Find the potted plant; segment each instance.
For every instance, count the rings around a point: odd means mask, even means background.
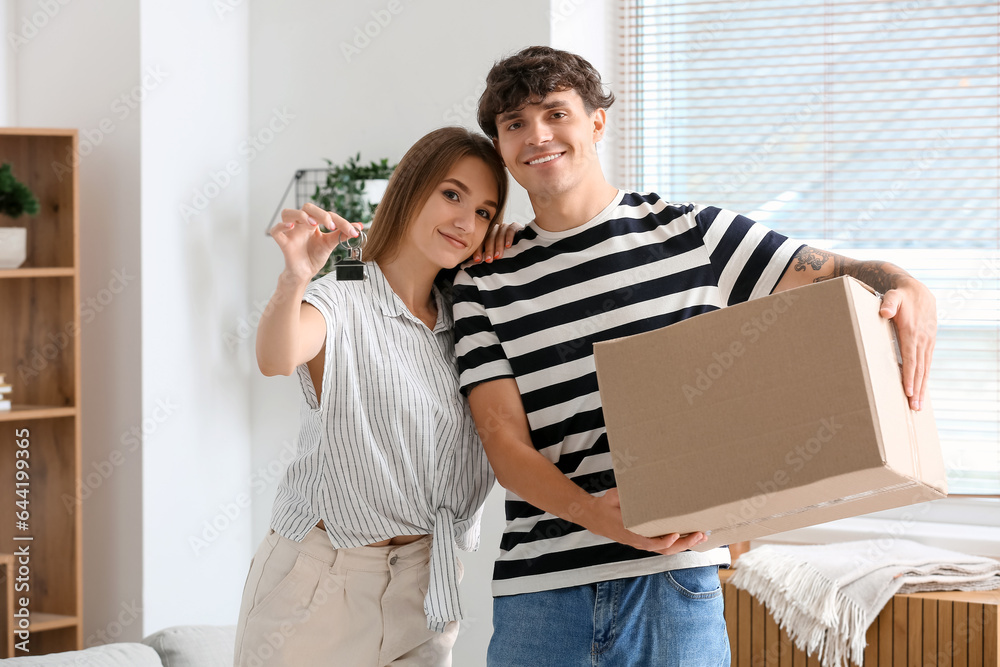
[[[0,168],[0,214],[16,219],[23,214],[36,215],[39,211],[39,202],[26,186],[15,178],[10,163],[5,163]],[[0,269],[17,269],[26,259],[26,227],[0,227]]]
[[[383,196],[388,180],[396,165],[388,165],[388,160],[384,158],[377,162],[373,161],[368,165],[360,164],[360,152],[341,165],[335,164],[330,159],[323,159],[329,166],[325,183],[318,185],[312,196],[312,201],[321,208],[335,212],[351,222],[362,222],[366,228],[372,219],[375,208]],[[347,250],[342,246],[338,245],[327,264],[319,275],[324,275],[332,270],[334,263],[347,255]]]

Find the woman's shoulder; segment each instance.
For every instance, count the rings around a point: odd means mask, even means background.
[[[331,307],[348,308],[356,307],[365,301],[363,281],[338,281],[334,271],[311,281],[306,290],[304,299],[308,301],[312,297],[317,297]]]

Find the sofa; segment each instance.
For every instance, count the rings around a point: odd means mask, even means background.
[[[34,656],[0,659],[0,667],[119,667],[233,667],[236,626],[187,625],[170,627],[149,635],[139,642],[124,642],[101,645],[81,650]]]

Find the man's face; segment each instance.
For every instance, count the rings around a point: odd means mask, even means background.
[[[527,104],[521,109],[498,114],[496,147],[513,178],[534,197],[555,197],[569,193],[595,175],[601,175],[595,144],[604,134],[605,111],[598,109],[588,115],[580,95],[574,90],[549,92],[543,99]]]

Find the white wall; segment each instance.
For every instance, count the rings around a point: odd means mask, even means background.
[[[551,46],[578,54],[590,62],[602,76],[602,81],[619,97],[622,93],[617,85],[619,76],[616,35],[618,30],[617,3],[612,0],[550,0],[551,10]],[[605,176],[610,183],[621,186],[617,179],[617,151],[620,145],[620,126],[617,121],[617,113],[622,105],[615,103],[608,112],[608,126],[604,138],[598,145],[598,153]]]
[[[234,623],[249,558],[266,531],[275,488],[297,433],[298,388],[292,379],[259,377],[253,361],[253,328],[281,267],[280,255],[263,231],[290,175],[296,167],[321,166],[323,156],[340,161],[360,150],[364,159],[399,158],[414,140],[435,127],[456,123],[475,128],[474,110],[485,74],[494,61],[526,45],[549,42],[548,3],[523,0],[502,7],[448,0],[430,6],[409,0],[344,3],[222,0],[216,3],[107,2],[52,4],[56,11],[32,23],[38,29],[0,61],[5,124],[79,128],[85,153],[80,161],[82,296],[93,317],[83,326],[83,472],[115,462],[110,475],[83,491],[85,644],[135,639],[172,623]],[[491,628],[490,578],[503,521],[499,489],[488,501],[481,552],[463,557],[467,567],[463,592],[468,616],[455,655],[455,664],[482,665]],[[7,0],[2,22],[8,34],[38,15],[41,5],[31,0]],[[532,213],[522,190],[509,207],[510,218],[526,220]],[[258,142],[253,150],[241,143],[252,136]],[[195,554],[194,537],[208,544]],[[378,33],[364,41],[357,32]]]
[[[80,215],[83,396],[83,474],[94,473],[81,489],[84,532],[84,645],[136,639],[174,623],[232,623],[237,611],[249,530],[249,510],[209,545],[196,553],[190,538],[201,534],[204,522],[230,510],[240,491],[249,492],[249,365],[225,344],[247,304],[247,167],[240,163],[239,144],[247,137],[248,35],[246,7],[227,14],[224,22],[209,3],[140,3],[122,1],[98,3],[6,2],[3,7],[5,46],[1,64],[4,124],[34,127],[74,127],[80,129]],[[231,159],[243,170],[187,222],[179,205],[192,203]]]
[[[252,230],[250,256],[251,317],[271,294],[282,265],[280,252],[263,230],[295,168],[324,166],[323,157],[339,162],[361,150],[363,161],[386,157],[396,162],[414,141],[433,128],[456,123],[475,128],[475,106],[489,68],[498,59],[528,45],[549,43],[549,4],[535,0],[519,0],[500,5],[452,0],[422,3],[411,0],[370,0],[333,4],[322,0],[299,0],[287,2],[253,2],[250,9],[250,128],[259,127],[275,107],[287,107],[296,115],[289,128],[257,157],[251,169],[250,202]],[[247,545],[247,559],[265,534],[277,480],[267,469],[280,469],[282,444],[291,442],[297,432],[299,389],[295,379],[254,377],[252,384],[253,468],[267,488],[254,496],[253,538]],[[481,551],[462,555],[466,570],[462,593],[468,616],[454,654],[455,665],[485,665],[485,648],[492,630],[489,585],[503,523],[502,494],[496,489],[487,502]],[[512,218],[523,220],[531,214],[523,190],[511,206]],[[345,56],[342,45],[349,45],[366,28],[376,35]],[[248,355],[254,350],[252,338],[244,344]],[[401,10],[390,14],[390,5]]]
[[[108,0],[98,3],[54,3],[58,11],[44,14],[36,2],[7,3],[11,17],[4,41],[12,31],[27,40],[16,49],[4,43],[15,73],[8,80],[12,94],[6,101],[7,123],[31,127],[76,127],[81,133],[79,165],[80,207],[81,298],[86,309],[81,328],[83,388],[82,413],[84,475],[112,464],[111,474],[83,487],[84,644],[141,637],[142,631],[135,609],[142,606],[141,451],[122,442],[142,421],[140,350],[140,112],[120,102],[140,81],[138,4],[127,0]],[[115,279],[115,272],[124,273],[124,279]]]
[[[248,208],[248,64],[248,10],[246,4],[224,12],[204,0],[142,1],[140,41],[142,82],[150,88],[142,107],[141,162],[142,295],[143,523],[144,635],[171,625],[189,623],[234,624],[247,571],[244,562],[250,527],[250,476],[249,365],[232,338],[248,302],[248,239],[252,223]]]
[[[16,96],[17,54],[20,49],[21,44],[7,37],[5,46],[0,51],[0,105],[0,126],[11,126],[16,125]],[[16,4],[8,0],[0,6],[0,36],[17,35],[21,27],[16,24],[18,14]]]

